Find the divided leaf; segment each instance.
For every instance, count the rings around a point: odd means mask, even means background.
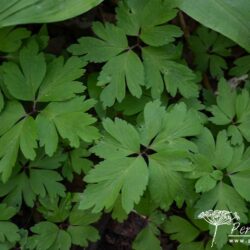
[[[6,108],[3,113],[1,113],[0,117],[4,122],[0,130],[2,135],[0,138],[0,172],[2,175],[2,179],[5,183],[10,176],[13,168],[16,162],[19,150],[19,148],[27,159],[34,160],[36,153],[34,149],[37,148],[37,140],[38,138],[37,133],[37,129],[33,118],[26,115],[24,110],[20,103],[16,102],[8,102]],[[14,113],[9,113],[12,109]]]
[[[49,103],[45,109],[38,115],[36,119],[36,123],[38,130],[40,145],[45,147],[45,152],[50,156],[52,156],[56,150],[58,145],[59,135],[64,139],[68,139],[70,146],[76,148],[80,146],[80,140],[90,142],[94,139],[98,139],[98,131],[92,124],[97,120],[90,115],[91,114],[86,113],[95,103],[93,99],[85,100],[79,96],[75,98],[64,102],[53,102]]]
[[[59,182],[63,180],[61,176],[58,172],[54,171],[61,166],[62,162],[66,157],[60,153],[55,154],[51,159],[40,152],[34,161],[30,163],[26,161],[20,162],[14,170],[13,176],[9,179],[7,183],[0,183],[0,196],[5,197],[4,199],[6,203],[15,207],[20,207],[22,204],[22,200],[30,207],[34,206],[34,202],[38,196],[41,198],[47,196],[51,198],[54,198],[58,196],[65,196],[65,189],[64,185]]]
[[[13,62],[4,63],[2,67],[3,73],[3,81],[9,92],[12,96],[19,100],[26,101],[42,102],[57,101],[62,101],[67,100],[73,97],[78,93],[82,93],[85,89],[80,82],[74,81],[80,78],[84,72],[82,68],[86,63],[80,59],[75,57],[72,57],[67,60],[65,64],[62,57],[56,58],[47,64],[45,60],[45,55],[39,51],[38,45],[33,41],[26,46],[22,48],[19,55],[20,66]]]
[[[218,85],[218,90],[219,92],[217,98],[217,105],[213,105],[207,109],[214,115],[210,119],[214,124],[219,125],[228,125],[228,131],[231,136],[231,140],[234,145],[242,143],[242,136],[248,141],[250,141],[250,134],[248,129],[250,122],[250,111],[249,113],[250,101],[249,92],[244,88],[238,95],[236,90],[231,88],[229,84],[223,79],[221,79]]]
[[[145,70],[146,86],[151,89],[151,91],[153,98],[159,98],[163,91],[164,86],[172,97],[176,95],[178,90],[185,98],[198,97],[198,92],[197,77],[188,67],[182,64],[172,61],[171,54],[167,53],[174,48],[170,47],[163,47],[157,48],[147,47],[142,49]]]
[[[201,25],[197,30],[195,35],[191,36],[189,39],[189,44],[195,55],[195,63],[198,69],[204,72],[208,69],[213,77],[218,78],[222,77],[225,74],[223,73],[228,67],[226,61],[224,58],[230,56],[231,52],[230,48],[235,44],[226,37],[222,36],[214,31],[208,29]]]
[[[128,51],[121,54],[109,60],[103,67],[98,79],[97,85],[105,87],[101,94],[100,98],[103,102],[105,106],[112,106],[117,98],[119,103],[125,98],[126,90],[126,85],[132,95],[138,98],[140,97],[142,93],[141,86],[144,85],[144,70],[143,65],[139,57],[132,51]],[[108,86],[104,85],[108,84]]]
[[[95,146],[90,151],[105,159],[93,169],[89,171],[85,179],[88,184],[84,192],[81,200],[80,207],[84,209],[92,208],[94,212],[98,212],[104,209],[109,210],[113,208],[120,197],[121,199],[121,206],[128,214],[139,201],[148,185],[153,200],[160,206],[165,209],[172,204],[173,200],[178,197],[178,194],[183,198],[186,194],[188,184],[184,181],[179,172],[190,171],[189,151],[195,150],[195,145],[184,138],[186,136],[193,136],[199,134],[201,129],[201,122],[196,111],[187,109],[186,105],[183,103],[176,105],[166,112],[158,100],[147,104],[144,110],[144,125],[139,129],[117,118],[113,123],[110,119],[104,120],[103,125],[106,131],[105,137]],[[159,184],[163,186],[159,189]]]
[[[24,28],[18,28],[14,29],[14,27],[8,27],[4,28],[1,28],[0,31],[0,42],[1,40],[0,47],[0,51],[6,53],[11,53],[17,51],[21,46],[23,38],[24,39],[28,38],[30,35],[30,31]]]

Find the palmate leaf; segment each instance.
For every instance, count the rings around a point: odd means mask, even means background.
[[[48,157],[41,152],[39,153],[34,161],[30,163],[24,161],[20,163],[15,167],[14,172],[12,176],[7,183],[0,183],[1,190],[0,192],[0,196],[4,198],[5,202],[10,205],[16,207],[20,207],[24,201],[26,205],[30,207],[34,206],[34,202],[38,196],[41,198],[47,196],[53,199],[58,196],[65,196],[65,189],[64,185],[60,183],[62,179],[61,175],[54,170],[60,167],[62,163],[65,159],[65,156],[60,153],[55,154],[52,158]]]
[[[142,62],[139,58],[133,51],[129,51],[115,57],[109,60],[104,66],[99,76],[97,85],[104,86],[109,83],[109,85],[105,87],[100,96],[100,98],[104,103],[105,105],[110,106],[115,103],[115,98],[120,102],[125,98],[126,90],[126,86],[127,86],[131,94],[138,98],[142,95],[141,85],[144,85],[144,70]]]
[[[5,183],[10,176],[18,155],[19,149],[27,159],[34,160],[36,155],[35,148],[37,148],[37,140],[40,139],[40,146],[45,146],[45,152],[51,157],[56,151],[58,146],[59,136],[65,139],[68,139],[71,146],[76,148],[80,146],[80,141],[83,140],[89,142],[99,137],[98,130],[91,125],[97,120],[85,112],[93,106],[94,102],[93,100],[88,100],[84,101],[82,97],[78,97],[66,102],[51,102],[36,118],[36,120],[26,114],[21,104],[15,101],[7,103],[6,109],[1,113],[0,118],[4,121],[0,127],[0,173],[2,173],[2,179]]]
[[[52,102],[37,116],[36,120],[36,124],[38,128],[38,132],[40,143],[40,145],[45,147],[45,152],[51,157],[56,150],[58,145],[59,138],[59,134],[62,138],[69,140],[70,147],[76,147],[76,148],[80,146],[80,139],[90,143],[93,139],[97,139],[99,137],[97,129],[91,125],[97,120],[89,114],[85,113],[88,110],[94,105],[95,101],[90,99],[85,101],[82,97],[77,97],[66,102]]]
[[[218,78],[222,77],[224,73],[223,71],[228,68],[226,61],[224,58],[230,56],[231,52],[230,46],[231,48],[234,44],[232,41],[224,37],[213,31],[202,26],[197,29],[196,34],[189,38],[189,44],[191,48],[195,55],[195,63],[198,69],[204,72],[209,69],[210,72],[213,77]]]
[[[55,198],[51,199],[50,197],[46,196],[43,198],[39,198],[39,203],[38,210],[43,216],[46,220],[55,223],[59,223],[65,221],[68,217],[72,208],[72,201],[71,194],[67,193],[65,197],[59,199],[59,195]]]
[[[228,125],[228,132],[231,137],[231,141],[234,145],[242,143],[242,137],[249,141],[250,141],[250,136],[248,128],[249,127],[250,119],[249,107],[250,103],[249,93],[245,88],[239,93],[236,92],[236,90],[231,88],[229,84],[222,78],[219,83],[218,88],[219,93],[217,97],[217,105],[213,105],[207,109],[214,115],[210,119],[214,124],[219,125]]]
[[[154,46],[162,46],[174,41],[176,37],[182,36],[182,32],[177,26],[166,24],[164,24],[174,18],[177,12],[173,7],[170,1],[164,1],[160,0],[150,1],[146,0],[138,1],[139,0],[133,1],[127,0],[129,1],[121,1],[120,4],[116,10],[117,14],[117,25],[123,29],[127,35],[137,36],[138,34],[142,41],[149,45]]]
[[[243,144],[234,149],[233,159],[229,167],[227,168],[228,174],[235,189],[246,201],[250,201],[250,196],[248,190],[249,186],[249,182],[247,181],[249,177],[250,171],[249,172],[250,154],[250,150],[248,147],[244,152],[244,146]]]
[[[89,185],[81,201],[80,207],[85,209],[94,206],[93,212],[100,212],[104,207],[108,209],[113,205],[118,197],[120,190],[121,192],[122,206],[127,213],[128,213],[133,209],[134,203],[138,203],[142,194],[146,188],[148,180],[148,173],[147,166],[142,157],[136,158],[124,158],[116,160],[108,160],[99,164],[94,172],[93,169],[88,176],[84,179],[89,183],[99,183],[97,184]]]
[[[205,129],[196,141],[200,155],[195,156],[195,167],[191,173],[188,173],[188,176],[198,180],[195,185],[197,192],[204,192],[198,204],[198,206],[208,205],[210,209],[228,209],[229,211],[234,210],[242,213],[242,218],[245,218],[245,201],[243,200],[249,201],[250,198],[248,190],[249,186],[248,182],[249,174],[250,153],[249,149],[244,151],[244,143],[238,146],[232,147],[229,142],[225,130],[218,132],[216,143],[215,143],[212,135],[209,130]],[[230,187],[227,183],[226,185],[228,176],[230,179],[232,184]],[[205,199],[209,199],[210,202],[203,203]],[[231,195],[231,199],[225,200]],[[235,207],[238,202],[239,208]],[[222,171],[226,172],[224,176]]]
[[[98,231],[91,225],[91,224],[95,222],[100,218],[100,214],[94,214],[89,212],[91,211],[86,211],[80,210],[76,207],[74,207],[70,214],[69,219],[70,226],[67,230],[67,231],[70,235],[71,236],[72,244],[77,245],[83,247],[87,247],[89,242],[94,242],[100,239]]]
[[[183,243],[185,243],[192,242],[199,234],[200,233],[198,229],[188,221],[181,217],[177,216],[171,216],[167,222],[166,222],[164,230],[166,233],[171,234],[171,239],[174,240],[178,240],[178,242]]]
[[[72,181],[74,176],[73,177],[73,173],[76,173],[80,175],[82,173],[87,174],[87,173],[91,168],[93,165],[92,161],[86,158],[92,154],[88,151],[87,146],[89,145],[82,143],[79,148],[72,150],[71,149],[69,153],[68,151],[68,156],[63,166],[63,171],[62,169],[63,175],[63,176],[67,178],[70,181]]]
[[[188,208],[188,211],[186,211],[187,219],[185,219],[182,217],[174,215],[164,222],[162,230],[167,233],[171,234],[170,238],[179,242],[178,246],[178,250],[207,250],[212,249],[231,250],[237,249],[242,250],[247,249],[247,246],[238,243],[233,245],[225,244],[228,240],[228,234],[231,229],[228,225],[224,226],[220,226],[218,232],[217,230],[216,244],[211,248],[211,240],[205,241],[204,240],[198,241],[201,235],[208,232],[210,226],[210,233],[212,239],[213,231],[211,229],[214,227],[210,225],[206,222],[202,220],[197,219],[196,215],[195,217],[193,208]]]
[[[2,175],[2,179],[5,183],[10,176],[18,155],[19,149],[21,150],[24,155],[27,159],[34,160],[36,154],[34,149],[37,148],[37,138],[38,140],[37,130],[34,119],[32,117],[26,116],[25,112],[21,104],[17,102],[14,101],[7,103],[6,109],[1,113],[0,118],[3,122],[4,121],[1,127],[0,132],[1,137],[0,138],[0,172]]]
[[[149,250],[153,249],[156,250],[160,250],[162,249],[159,240],[155,234],[155,228],[151,225],[149,225],[141,231],[137,236],[134,242],[133,243],[133,250]]]
[[[64,1],[56,0],[47,1],[37,0],[23,0],[19,1],[15,0],[11,0],[9,1],[3,0],[1,4],[0,13],[0,27],[20,24],[33,23],[45,23],[50,22],[61,21],[81,14],[87,11],[102,2],[102,0],[83,0],[85,1],[77,0],[70,1],[68,0]]]
[[[133,243],[132,248],[132,249],[137,250],[146,250],[155,249],[160,250],[162,249],[161,245],[161,241],[159,239],[160,232],[158,228],[158,227],[162,227],[161,226],[165,220],[166,216],[162,213],[156,210],[146,213],[148,218],[148,222],[146,226],[138,233]],[[140,213],[144,214],[144,211]]]
[[[17,212],[16,208],[9,206],[3,203],[1,203],[0,206],[0,210],[1,214],[0,219],[0,246],[3,245],[3,249],[10,249],[10,247],[15,245],[16,242],[20,240],[19,230],[18,226],[13,223],[9,221]],[[7,247],[8,245],[9,247],[9,248]]]
[[[204,194],[201,197],[196,204],[195,207],[197,210],[197,215],[203,211],[207,211],[211,209],[216,210],[237,211],[241,219],[241,221],[245,223],[247,221],[247,217],[246,213],[248,212],[245,201],[241,197],[236,191],[233,187],[221,181],[217,184],[215,188]],[[220,230],[218,230],[218,234],[216,238],[216,243],[219,249],[228,242],[228,234],[230,234],[231,228],[225,225],[220,227]],[[214,226],[213,229],[214,231]]]
[[[39,53],[38,47],[35,43],[31,43],[29,47],[23,48],[20,52],[19,57],[21,69],[19,69],[18,65],[12,62],[6,62],[3,66],[3,75],[4,83],[8,90],[11,95],[17,99],[26,101],[30,101],[35,100],[36,93],[45,75],[46,69],[46,65],[44,55],[41,53]]]
[[[78,209],[76,205],[70,212],[71,205],[70,207],[71,200],[66,198],[66,203],[62,203],[61,205],[66,205],[66,212],[65,216],[61,216],[57,217],[56,222],[61,223],[60,225],[67,224],[67,228],[63,229],[55,224],[49,219],[56,217],[51,217],[54,211],[51,209],[50,205],[55,206],[50,203],[47,209],[47,217],[48,221],[44,221],[40,222],[31,228],[31,231],[35,234],[28,238],[27,245],[28,249],[55,250],[53,249],[64,250],[69,250],[72,244],[77,245],[82,247],[86,247],[89,241],[93,242],[99,239],[98,231],[94,227],[90,225],[95,222],[100,218],[100,214],[92,214],[88,211],[83,211]],[[44,203],[45,207],[44,207],[42,212],[45,213],[46,211],[46,204]],[[61,211],[65,208],[61,206]],[[61,218],[61,220],[57,219]]]
[[[97,85],[103,87],[100,98],[106,108],[113,105],[117,99],[119,103],[125,98],[126,86],[132,96],[140,98],[142,94],[142,88],[147,80],[147,86],[154,88],[154,93],[153,98],[158,98],[163,90],[163,85],[162,80],[158,83],[159,78],[153,78],[157,74],[165,74],[159,71],[169,72],[165,76],[165,80],[170,83],[165,85],[167,89],[174,97],[178,89],[182,89],[181,94],[185,96],[197,96],[198,90],[193,82],[195,79],[195,75],[183,65],[170,61],[165,62],[167,69],[155,69],[158,71],[152,73],[150,79],[144,78],[146,66],[150,75],[152,65],[144,66],[143,59],[136,49],[143,50],[142,43],[152,46],[157,47],[169,44],[182,34],[181,30],[177,27],[173,25],[165,24],[175,16],[177,12],[169,1],[157,0],[153,2],[148,0],[138,1],[121,1],[117,11],[117,25],[108,23],[102,24],[96,21],[93,25],[93,31],[97,37],[83,37],[78,40],[78,44],[73,45],[69,47],[69,51],[75,55],[84,55],[84,58],[91,62],[105,63],[98,78]],[[128,43],[127,35],[137,36],[137,42],[131,46]],[[173,56],[172,48],[168,51]],[[184,76],[179,73],[184,70]]]
[[[79,44],[75,44],[70,46],[68,50],[75,55],[86,55],[85,58],[90,61],[97,62],[104,62],[119,54],[128,48],[128,42],[125,34],[123,30],[116,26],[112,24],[108,23],[103,24],[99,22],[94,22],[92,27],[93,31],[97,36],[97,38],[91,37],[83,37],[78,40]]]
[[[246,218],[247,209],[245,201],[243,200],[233,187],[226,184],[221,181],[217,184],[215,188],[208,192],[202,195],[196,205],[197,210],[197,214],[200,212],[209,210],[210,209],[216,209],[232,211],[237,211],[239,214],[242,221],[246,221],[247,217]]]
[[[116,99],[120,102],[124,99],[126,86],[127,85],[130,92],[133,96],[140,97],[142,93],[141,89],[141,85],[144,85],[144,72],[142,63],[139,57],[132,51],[128,51],[128,42],[125,34],[123,30],[111,24],[107,23],[104,25],[98,22],[93,24],[93,30],[98,37],[99,38],[89,37],[83,37],[78,40],[79,45],[72,45],[69,49],[69,51],[76,55],[86,54],[85,58],[90,61],[97,62],[107,62],[103,67],[98,79],[98,85],[105,87],[100,97],[105,106],[112,106]],[[96,46],[92,47],[94,43]]]
[[[202,126],[195,110],[187,110],[185,104],[181,103],[166,112],[158,100],[147,104],[144,110],[144,123],[139,130],[126,122],[117,118],[114,122],[109,119],[104,120],[103,125],[107,133],[103,139],[95,146],[90,151],[105,159],[87,174],[85,180],[88,184],[82,196],[80,207],[84,209],[93,208],[93,212],[98,212],[105,208],[107,210],[112,209],[116,202],[121,198],[121,207],[128,213],[133,209],[134,205],[138,203],[145,189],[149,187],[152,198],[158,205],[165,209],[179,196],[185,197],[184,191],[187,185],[179,173],[185,171],[190,171],[189,150],[195,150],[194,144],[188,141],[183,137],[199,134]],[[153,154],[149,154],[147,150],[154,150]],[[145,148],[145,150],[140,149],[142,144]],[[159,193],[159,184],[162,186]]]
[[[0,31],[0,39],[1,43],[0,46],[0,50],[1,52],[10,53],[14,52],[19,49],[22,43],[22,40],[29,37],[31,33],[27,29],[23,28],[19,28],[15,29],[12,27],[8,27],[4,28],[1,28]]]
[[[189,155],[186,153],[179,153],[178,149],[174,150],[167,148],[169,149],[164,150],[149,157],[149,182],[148,187],[153,201],[157,204],[163,209],[167,210],[173,202],[175,200],[186,198],[189,196],[188,193],[190,190],[189,184],[183,177],[182,172],[187,172],[191,170],[191,163],[185,158]],[[175,146],[178,147],[178,145]]]
[[[45,61],[45,55],[39,51],[38,45],[33,41],[21,50],[19,55],[20,67],[16,64],[12,62],[5,63],[2,68],[3,72],[3,81],[9,92],[12,96],[19,100],[39,102],[60,101],[67,100],[75,96],[75,94],[85,91],[83,85],[75,80],[81,77],[84,72],[82,68],[85,64],[85,62],[75,57],[70,57],[64,65],[63,57],[56,58],[47,64]]]
[[[250,71],[250,56],[248,55],[246,56],[244,56],[239,58],[234,61],[235,66],[231,69],[229,73],[231,74],[229,75],[237,76],[239,77],[245,74],[248,74]]]
[[[194,157],[194,167],[192,172],[187,175],[191,178],[198,179],[195,184],[196,192],[206,192],[214,188],[217,182],[221,180],[223,176],[222,170],[230,166],[233,159],[233,155],[234,151],[232,147],[229,142],[227,134],[225,130],[220,131],[217,135],[216,142],[212,134],[208,129],[205,128],[195,141],[198,147],[199,154]]]
[[[19,232],[18,234],[19,229],[15,224],[8,221],[0,221],[0,242],[9,243],[16,243],[20,238]]]
[[[143,59],[145,70],[145,76],[147,84],[147,87],[151,88],[152,96],[155,98],[159,97],[163,91],[164,85],[171,96],[175,96],[178,90],[185,98],[198,97],[198,92],[197,77],[188,67],[182,64],[173,61],[177,55],[173,54],[173,50],[177,50],[179,49],[172,46],[167,46],[165,47],[155,48],[149,47],[143,48],[142,52],[143,54]]]
[[[25,138],[22,136],[20,140],[21,149],[26,158],[30,159],[34,159],[34,151],[31,156],[30,148],[36,146],[35,141],[40,139],[40,146],[45,146],[46,153],[51,156],[56,151],[59,139],[58,133],[63,139],[68,139],[71,146],[77,148],[80,144],[79,139],[89,142],[98,136],[97,130],[90,125],[96,121],[93,117],[84,113],[94,105],[94,100],[85,101],[81,98],[75,95],[83,92],[85,88],[82,83],[77,81],[84,73],[83,67],[85,66],[86,62],[76,57],[71,57],[65,63],[62,57],[52,59],[48,64],[45,60],[45,55],[39,51],[38,45],[33,38],[26,46],[22,48],[19,54],[19,61],[20,65],[12,62],[5,63],[2,68],[3,72],[3,81],[10,95],[15,98],[22,101],[33,101],[32,111],[26,114],[22,107],[22,112],[13,111],[18,115],[12,115],[6,120],[6,114],[10,111],[6,108],[1,117],[5,122],[0,126],[0,130],[7,131],[7,129],[12,129],[8,133],[13,132],[13,129],[24,123],[23,129],[31,129],[32,133]],[[10,171],[15,161],[18,147],[17,139],[12,145],[12,150],[5,156],[8,166],[4,167]],[[37,104],[41,102],[51,102],[42,110],[38,110]],[[0,140],[5,140],[10,135],[2,133],[3,136]],[[29,115],[37,116],[35,126],[33,119]],[[34,141],[29,145],[25,145],[28,139]],[[11,127],[18,121],[20,122],[12,128]],[[3,151],[2,157],[6,154]],[[75,124],[78,124],[76,129]],[[20,120],[22,118],[26,119]]]
[[[70,237],[65,231],[61,230],[54,224],[50,222],[45,221],[37,224],[31,228],[31,230],[35,235],[33,236],[28,239],[28,243],[27,245],[28,249],[46,250],[48,249],[53,250],[51,249],[60,250],[69,250],[71,245],[71,241]]]

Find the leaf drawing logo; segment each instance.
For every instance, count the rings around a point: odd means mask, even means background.
[[[240,221],[240,218],[237,212],[233,212],[235,213],[225,210],[207,210],[209,211],[201,212],[198,216],[199,219],[203,219],[210,224],[216,227],[215,228],[215,229],[212,241],[211,247],[213,247],[215,240],[217,232],[219,226],[224,225],[232,225],[234,222],[234,220]]]

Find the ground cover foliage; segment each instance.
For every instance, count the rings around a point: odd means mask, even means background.
[[[250,83],[249,79],[250,65],[249,19],[250,7],[246,0],[241,0],[234,4],[216,1],[210,3],[188,1],[150,0],[88,1],[50,2],[22,1],[4,1],[0,11],[0,221],[0,249],[44,250],[111,249],[156,250],[166,249],[191,250],[210,250],[215,227],[197,218],[198,214],[211,209],[226,210],[238,213],[242,224],[249,224],[250,179]],[[229,226],[221,226],[217,232],[216,243],[212,249],[233,250],[248,250],[248,245],[228,243]],[[44,24],[69,18],[87,12],[78,17],[55,24]],[[214,11],[214,15],[207,17],[210,9]],[[218,8],[225,3],[224,9]]]

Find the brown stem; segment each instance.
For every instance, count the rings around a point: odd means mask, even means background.
[[[184,33],[185,40],[188,41],[188,40],[190,36],[189,28],[186,23],[184,16],[182,12],[178,12],[180,13],[178,14],[181,27]]]
[[[207,74],[206,76],[206,72],[203,76],[203,83],[205,87],[209,90],[212,90],[212,87],[209,80]]]

